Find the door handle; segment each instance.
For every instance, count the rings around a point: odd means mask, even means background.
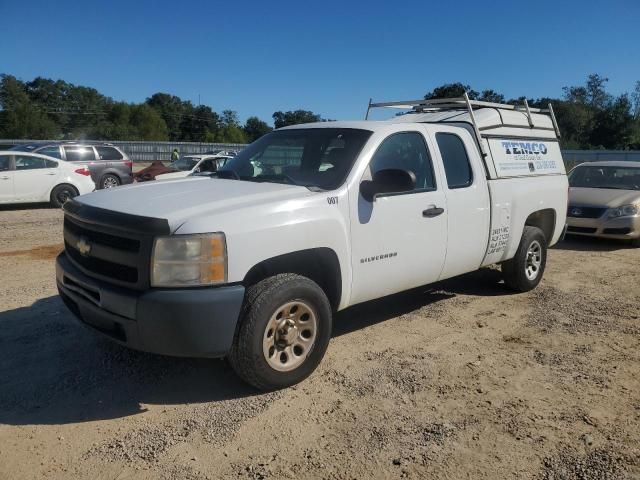
[[[7,180],[11,178],[8,176],[3,176],[1,177],[0,178],[0,179],[5,180]]]
[[[440,215],[444,212],[444,208],[434,207],[430,207],[432,208],[427,209],[422,212],[423,217],[432,218]]]
[[[51,175],[49,176],[56,175],[58,174],[54,172],[48,172],[50,173],[46,173],[46,175]]]

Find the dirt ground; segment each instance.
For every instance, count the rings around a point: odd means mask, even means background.
[[[312,377],[295,388],[262,395],[241,383],[223,361],[177,359],[132,352],[103,340],[76,323],[56,295],[53,258],[61,248],[62,213],[57,209],[0,209],[0,479],[65,478],[118,479],[291,478],[584,479],[640,478],[640,252],[620,243],[574,239],[551,249],[545,278],[537,290],[527,294],[510,294],[499,282],[499,271],[489,269],[349,309],[335,318],[335,333],[324,361]]]

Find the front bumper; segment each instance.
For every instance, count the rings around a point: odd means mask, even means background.
[[[611,218],[607,218],[606,214],[599,218],[591,218],[567,217],[567,234],[572,234],[617,239],[633,239],[640,238],[640,216],[634,216]]]
[[[244,287],[239,285],[210,288],[160,289],[151,289],[143,292],[117,287],[90,277],[82,273],[71,263],[63,252],[56,259],[56,277],[58,290],[63,301],[81,323],[121,344],[134,349],[153,353],[176,356],[217,358],[225,356],[231,348],[244,296]]]

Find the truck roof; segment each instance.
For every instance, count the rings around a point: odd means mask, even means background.
[[[474,110],[475,120],[481,135],[496,135],[527,138],[533,137],[555,139],[556,135],[552,121],[549,115],[533,113],[529,116],[526,112],[518,110],[505,110],[497,108],[486,107]],[[456,123],[460,122],[472,125],[473,121],[468,111],[463,109],[442,111],[408,113],[394,118],[392,122],[398,123],[407,122],[430,123]]]

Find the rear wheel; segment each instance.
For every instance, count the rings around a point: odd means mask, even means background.
[[[113,188],[119,186],[121,183],[120,178],[113,174],[107,174],[102,177],[102,178],[100,182],[100,188],[105,189]]]
[[[313,280],[294,274],[281,274],[269,278],[249,288],[246,294],[241,323],[228,359],[232,367],[243,380],[261,390],[273,390],[287,387],[300,382],[310,375],[318,365],[326,352],[331,334],[332,320],[330,304],[323,290]]]
[[[525,226],[519,246],[515,256],[511,259],[502,263],[502,270],[503,276],[506,286],[513,290],[521,292],[529,291],[536,287],[541,280],[543,276],[546,264],[547,250],[547,244],[545,235],[539,228],[531,226]]]
[[[66,184],[62,184],[57,186],[52,190],[50,200],[51,205],[56,208],[61,208],[67,200],[76,197],[79,193],[76,188],[71,185]]]

